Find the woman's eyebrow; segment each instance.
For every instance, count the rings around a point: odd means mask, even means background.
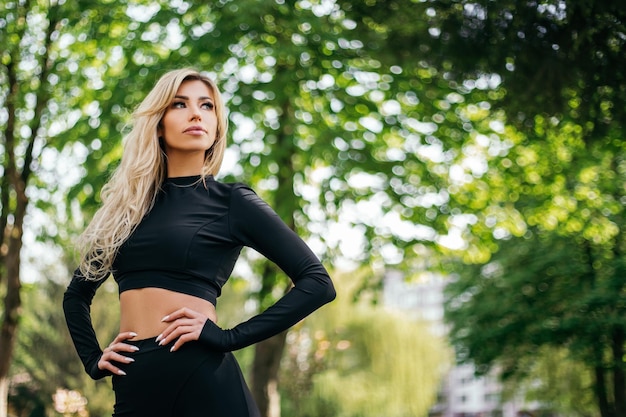
[[[180,95],[176,95],[175,98],[189,101],[189,97]],[[202,96],[197,98],[199,99],[197,100],[213,100],[213,98],[206,96]]]

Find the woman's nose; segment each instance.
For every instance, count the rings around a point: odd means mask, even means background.
[[[201,114],[200,110],[198,106],[193,106],[191,107],[190,108],[190,120],[201,120]]]

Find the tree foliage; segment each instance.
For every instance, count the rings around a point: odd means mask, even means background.
[[[625,408],[623,310],[624,232],[624,148],[621,134],[623,130],[624,86],[623,57],[611,48],[622,48],[624,13],[606,2],[525,3],[517,15],[512,13],[508,2],[450,5],[448,15],[436,8],[436,17],[458,15],[440,25],[443,48],[465,48],[476,61],[473,72],[486,74],[497,73],[502,81],[495,89],[507,93],[491,103],[505,111],[498,118],[505,126],[498,135],[510,144],[500,154],[487,154],[485,175],[463,187],[467,196],[479,197],[481,208],[472,213],[467,235],[481,238],[494,255],[474,268],[467,268],[450,288],[449,316],[454,324],[453,334],[465,360],[476,361],[483,369],[498,362],[513,375],[525,372],[529,359],[541,346],[566,346],[571,358],[586,364],[594,377],[593,388],[597,406],[602,416],[623,415]],[[457,64],[450,68],[469,75],[459,53],[444,58]],[[563,75],[557,83],[549,77],[532,78],[547,73]],[[598,15],[603,15],[602,23],[591,24]],[[562,71],[546,71],[554,66]],[[609,70],[612,76],[599,76]]]
[[[516,353],[529,353],[543,342],[549,344],[562,337],[562,345],[590,365],[602,364],[620,370],[619,353],[607,341],[621,329],[621,260],[623,256],[624,152],[622,140],[624,113],[624,12],[612,1],[424,1],[402,0],[268,2],[253,0],[212,2],[124,1],[117,2],[21,0],[3,3],[0,17],[2,113],[0,117],[2,238],[0,282],[6,284],[1,355],[9,355],[20,309],[19,256],[24,218],[39,236],[65,245],[84,224],[99,202],[99,190],[121,156],[121,140],[129,114],[164,70],[190,65],[211,73],[222,87],[230,110],[231,138],[224,179],[249,181],[330,265],[349,257],[353,263],[370,263],[378,273],[386,263],[408,271],[446,266],[438,255],[460,255],[467,263],[490,264],[468,279],[464,273],[452,289],[458,290],[455,320],[471,322],[490,336],[484,350],[468,349],[484,363],[508,357],[508,339],[521,343]],[[255,265],[257,306],[263,309],[285,290],[288,280],[269,265]],[[476,315],[496,327],[482,328],[480,321],[466,320],[472,298],[486,296],[491,310],[477,305]],[[511,280],[487,278],[484,272],[495,266],[505,271],[518,266]],[[256,380],[265,391],[278,375],[266,369]],[[284,340],[275,348],[255,354],[278,363]],[[528,333],[520,336],[493,318],[497,313]],[[590,354],[592,335],[604,337],[606,349]],[[580,286],[568,286],[562,272],[569,270]],[[507,308],[504,299],[518,301],[529,310]],[[473,326],[458,327],[459,342],[472,344],[461,335]],[[37,222],[36,210],[54,220]],[[578,339],[573,324],[587,326]],[[581,305],[596,314],[586,316],[577,310]],[[360,291],[381,281],[371,277]],[[528,300],[527,288],[535,288],[535,295]],[[617,376],[612,391],[621,393]],[[551,291],[538,291],[547,282]],[[511,371],[523,366],[511,363]]]
[[[586,365],[588,374],[593,375],[593,392],[602,416],[619,415],[623,394],[624,367],[623,360],[624,338],[624,312],[623,257],[616,257],[611,247],[603,248],[580,237],[560,236],[555,233],[530,233],[524,238],[512,239],[503,244],[491,263],[466,269],[448,288],[447,317],[452,324],[451,332],[453,343],[458,347],[461,360],[475,363],[479,372],[485,372],[496,364],[502,369],[503,378],[526,379],[533,368],[528,365],[546,348],[567,350],[570,360]]]
[[[454,324],[453,334],[464,359],[476,361],[483,368],[503,361],[507,372],[522,373],[529,368],[527,360],[542,346],[566,346],[572,358],[586,363],[594,377],[594,392],[601,415],[624,415],[623,337],[624,169],[625,56],[623,52],[626,35],[624,11],[611,1],[547,1],[543,2],[483,1],[371,1],[358,3],[340,2],[371,49],[379,51],[381,62],[409,62],[416,57],[426,67],[435,67],[449,86],[477,92],[486,101],[471,113],[471,105],[463,108],[473,123],[460,148],[483,169],[465,170],[465,180],[458,181],[459,176],[450,176],[448,209],[459,214],[456,218],[467,243],[462,259],[478,266],[462,266],[459,280],[450,286],[449,316]],[[404,50],[385,49],[388,41],[405,46]],[[442,136],[448,147],[454,138]]]
[[[76,360],[76,354],[65,325],[63,313],[59,307],[66,285],[51,280],[25,286],[23,295],[25,312],[20,327],[14,361],[12,367],[11,400],[10,404],[14,415],[49,415],[53,410],[53,396],[59,389],[76,390],[87,399],[86,409],[92,417],[111,415],[114,398],[110,383],[106,380],[94,381],[85,373],[80,362]],[[118,333],[118,292],[112,285],[106,285],[97,294],[92,311],[93,321],[103,338],[112,338]],[[35,404],[41,408],[40,414],[33,414]]]
[[[355,305],[353,299],[361,287],[360,280],[369,279],[370,269],[365,268],[354,274],[336,274],[339,298],[310,319],[289,335],[289,342],[281,377],[285,384],[285,412],[291,415],[311,416],[330,415],[346,417],[363,417],[383,415],[393,417],[425,415],[435,402],[437,392],[442,376],[449,365],[452,353],[443,339],[434,335],[428,323],[415,320],[381,306],[374,306],[364,297]]]
[[[593,374],[587,365],[581,361],[573,359],[566,348],[557,348],[545,346],[536,350],[534,356],[523,359],[519,367],[526,368],[526,377],[519,379],[505,381],[504,386],[503,398],[519,397],[520,393],[524,393],[527,402],[541,404],[544,411],[575,417],[589,417],[597,414],[596,402],[592,391],[588,388],[593,385]]]
[[[532,128],[537,113],[575,122],[584,128],[588,140],[601,139],[622,126],[626,99],[623,51],[626,13],[617,3],[610,0],[493,1],[489,0],[420,1],[408,0],[378,1],[364,2],[339,2],[344,8],[353,12],[350,16],[361,24],[370,41],[369,46],[395,62],[417,59],[446,72],[447,78],[469,86],[475,85],[474,79],[484,83],[493,75],[497,76],[507,94],[500,96],[501,100],[492,95],[490,101],[507,112],[509,123]],[[386,50],[388,40],[392,45],[403,45],[402,49]]]

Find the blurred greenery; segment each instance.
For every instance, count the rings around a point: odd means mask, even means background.
[[[78,390],[89,399],[90,415],[104,415],[112,400],[106,383],[87,382],[69,342],[58,307],[65,280],[49,270],[50,260],[32,253],[40,242],[62,270],[71,269],[71,242],[98,205],[98,192],[119,159],[130,112],[165,70],[190,65],[210,73],[221,85],[230,110],[231,140],[223,179],[249,182],[333,269],[368,267],[368,274],[347,289],[355,305],[343,298],[319,312],[287,337],[282,373],[251,378],[266,387],[280,376],[284,413],[305,412],[309,415],[381,415],[384,399],[408,394],[391,383],[393,365],[380,351],[402,349],[403,320],[358,303],[365,299],[375,306],[385,267],[403,270],[408,280],[427,269],[451,275],[447,306],[452,339],[460,360],[477,363],[479,372],[500,368],[510,384],[528,384],[528,394],[561,412],[599,414],[603,417],[626,416],[624,257],[626,58],[626,11],[612,0],[551,0],[531,2],[477,0],[259,1],[72,1],[17,0],[0,2],[0,122],[1,198],[0,291],[3,301],[1,344],[16,347],[12,367],[11,405],[33,415],[51,414],[50,399],[58,387]],[[219,316],[235,322],[273,302],[289,284],[282,274],[246,251],[247,272],[233,281]],[[416,361],[398,379],[419,381],[425,395],[402,411],[384,407],[385,414],[423,413],[436,388],[435,371]],[[101,341],[115,332],[111,287],[95,303]],[[44,276],[19,280],[20,247],[24,240],[25,259]],[[256,372],[257,350],[237,353],[248,373]],[[334,346],[318,360],[312,347],[302,350],[301,343]],[[576,381],[566,372],[571,366],[582,371]],[[530,390],[537,380],[555,389]],[[11,355],[10,349],[1,349],[0,364]],[[354,393],[341,390],[346,383],[359,387]],[[564,378],[572,384],[554,385],[555,378]],[[437,342],[424,343],[425,355]],[[378,366],[388,367],[390,374],[380,374]],[[355,369],[336,369],[350,362]]]
[[[21,416],[47,416],[52,415],[53,396],[59,388],[78,391],[88,399],[89,416],[104,416],[111,415],[114,398],[109,379],[94,381],[85,373],[77,356],[66,328],[63,313],[59,306],[61,302],[65,286],[51,280],[27,285],[24,289],[24,314],[22,318],[12,370],[13,378],[11,397],[11,405],[15,414]],[[110,282],[104,285],[101,291],[97,292],[92,311],[93,321],[101,340],[111,340],[118,331],[118,299],[117,290]],[[35,404],[46,408],[40,411],[34,409]]]
[[[533,357],[526,357],[521,360],[520,367],[526,370],[524,378],[508,379],[504,384],[503,398],[507,399],[519,396],[520,392],[524,392],[527,401],[535,401],[541,404],[548,410],[555,410],[564,415],[574,417],[585,417],[597,415],[597,408],[593,394],[589,387],[593,385],[593,374],[583,361],[573,359],[567,349],[550,347],[537,348]]]
[[[333,273],[339,294],[337,300],[306,320],[304,324],[290,333],[288,347],[281,374],[281,380],[286,398],[283,408],[285,415],[314,416],[328,415],[339,416],[386,416],[390,417],[425,416],[435,401],[442,377],[452,362],[452,351],[441,337],[435,336],[430,328],[432,324],[412,319],[389,308],[374,305],[364,297],[355,304],[354,297],[360,286],[360,281],[370,279],[370,271],[366,268],[351,274]]]

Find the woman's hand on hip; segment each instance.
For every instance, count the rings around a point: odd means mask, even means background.
[[[104,350],[102,355],[99,360],[97,365],[100,370],[107,370],[117,375],[126,375],[126,373],[114,365],[112,362],[125,363],[130,363],[134,361],[134,359],[129,357],[124,356],[118,352],[135,352],[140,349],[136,346],[125,343],[123,341],[135,338],[137,334],[133,332],[123,332],[118,334],[114,340]]]
[[[169,324],[167,328],[157,337],[156,341],[161,345],[165,345],[175,340],[175,342],[170,351],[174,352],[180,348],[184,343],[198,339],[207,320],[216,321],[217,317],[212,317],[185,307],[183,307],[164,317],[162,321]]]

